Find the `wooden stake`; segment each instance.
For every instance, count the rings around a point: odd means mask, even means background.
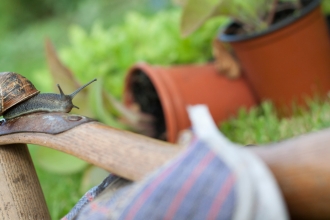
[[[9,220],[38,219],[46,220],[51,218],[50,217],[47,207],[39,181],[31,158],[26,144],[15,144],[11,145],[6,145],[0,146],[0,219]]]

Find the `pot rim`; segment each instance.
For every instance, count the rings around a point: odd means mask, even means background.
[[[236,22],[232,22],[227,25],[220,33],[218,37],[222,42],[234,42],[243,41],[258,37],[269,34],[289,25],[299,19],[305,16],[310,12],[320,5],[321,1],[322,0],[312,0],[312,2],[301,10],[298,15],[299,16],[291,16],[271,26],[265,30],[260,32],[248,34],[238,35],[233,35],[235,34],[230,35],[225,33],[226,30]]]
[[[144,72],[151,81],[161,102],[161,107],[163,112],[165,125],[165,130],[167,134],[166,140],[173,143],[176,141],[177,137],[178,128],[177,121],[177,116],[172,112],[176,112],[175,107],[173,99],[167,98],[165,97],[171,97],[171,91],[166,86],[162,86],[164,79],[166,82],[166,78],[161,74],[162,68],[168,68],[156,65],[152,65],[148,63],[144,62],[138,62],[133,65],[129,70],[125,80],[124,93],[124,101],[125,105],[126,105],[132,102],[132,96],[128,95],[131,90],[129,89],[131,81],[131,78],[135,72],[135,71],[140,70]]]

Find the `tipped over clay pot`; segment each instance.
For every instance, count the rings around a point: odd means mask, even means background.
[[[209,108],[214,120],[218,123],[235,115],[240,108],[249,108],[257,103],[249,87],[244,79],[240,78],[233,80],[228,79],[224,76],[218,73],[213,64],[195,65],[188,65],[169,67],[153,66],[141,63],[136,65],[131,68],[126,78],[124,93],[124,102],[126,106],[135,105],[137,104],[142,112],[153,115],[156,119],[155,124],[156,133],[155,138],[164,139],[170,142],[176,142],[179,132],[190,127],[187,111],[187,106],[197,104],[206,104]]]

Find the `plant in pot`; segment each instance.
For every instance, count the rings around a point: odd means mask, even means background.
[[[211,0],[206,2],[202,0],[189,0],[182,2],[183,10],[181,21],[181,30],[183,35],[187,36],[208,20],[216,16],[226,16],[231,18],[232,22],[222,30],[218,38],[219,40],[230,44],[242,68],[243,72],[259,100],[271,100],[282,114],[290,114],[292,103],[304,105],[309,97],[326,95],[330,87],[330,43],[326,23],[320,7],[321,0],[254,0],[250,1],[238,0]]]

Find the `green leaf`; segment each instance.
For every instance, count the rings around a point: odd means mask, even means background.
[[[114,114],[110,114],[112,108],[110,109],[106,109],[105,104],[105,100],[103,94],[103,79],[102,77],[95,83],[95,87],[91,90],[91,93],[88,99],[89,101],[89,105],[99,120],[109,125],[117,128],[124,129],[126,128],[126,126],[120,123],[114,116]]]
[[[226,16],[242,24],[242,28],[248,33],[264,30],[272,23],[267,20],[269,15],[273,9],[272,5],[278,3],[278,2],[274,0],[248,0],[250,1],[242,0],[209,0],[205,1],[201,0],[188,0],[185,5],[182,1],[180,5],[184,4],[181,22],[181,32],[183,36],[187,36],[194,31],[211,18],[219,16]],[[299,8],[298,0],[278,0],[283,2],[284,1],[291,2],[296,5],[296,8]]]
[[[71,93],[80,87],[80,85],[76,79],[75,76],[69,68],[65,65],[62,62],[57,55],[56,51],[54,47],[48,38],[45,42],[45,47],[48,64],[51,74],[55,83],[54,85],[59,84],[66,95]],[[73,113],[84,115],[90,117],[94,117],[88,106],[88,101],[87,103],[85,97],[87,94],[87,92],[90,87],[88,87],[83,90],[75,97],[73,101],[74,105],[78,106],[80,110],[76,109],[73,109],[72,112]],[[59,92],[56,86],[57,94]]]
[[[60,84],[63,91],[73,91],[79,87],[79,84],[75,79],[72,72],[64,65],[62,63],[58,57],[55,49],[53,45],[49,39],[45,39],[45,46],[46,56],[49,68],[55,83]],[[53,86],[56,88],[56,85]]]
[[[185,37],[192,33],[194,31],[202,25],[207,19],[211,17],[221,4],[224,1],[220,0],[188,0],[183,10],[181,21],[181,34]]]
[[[325,14],[328,15],[330,14],[330,1],[328,0],[323,0],[322,3],[322,9]]]

